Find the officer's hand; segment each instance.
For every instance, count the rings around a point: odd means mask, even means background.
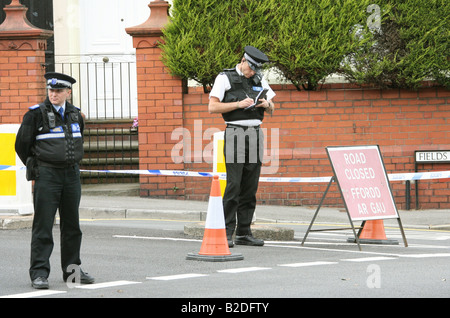
[[[260,107],[267,108],[270,106],[268,101],[265,99],[259,99],[258,101],[258,105],[257,103],[256,107]]]
[[[245,108],[250,106],[254,103],[253,99],[249,98],[247,98],[241,101],[239,101],[239,108]]]

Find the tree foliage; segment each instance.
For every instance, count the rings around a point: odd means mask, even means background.
[[[348,79],[360,84],[369,83],[381,87],[392,87],[416,89],[426,80],[434,80],[444,86],[449,87],[450,45],[449,47],[450,3],[446,0],[414,0],[402,1],[385,0],[378,2],[382,22],[379,28],[372,29],[370,33],[366,33],[372,40],[367,42],[361,47],[347,56],[342,72]]]
[[[358,38],[354,35],[357,30],[354,26],[364,20],[366,16],[365,9],[370,2],[366,0],[357,1],[349,0],[338,1],[330,0],[304,0],[300,1],[284,0],[279,0],[279,7],[275,10],[272,22],[276,25],[276,32],[270,47],[270,55],[275,65],[286,79],[290,80],[299,90],[301,86],[306,89],[316,89],[319,82],[329,75],[337,72],[344,57],[359,48],[364,42],[365,38]]]
[[[170,22],[164,30],[164,42],[161,46],[163,51],[163,61],[173,75],[186,79],[192,79],[202,84],[206,91],[220,71],[234,66],[242,56],[244,46],[253,45],[266,53],[281,76],[292,82],[299,89],[316,89],[319,83],[329,75],[338,73],[359,84],[371,84],[383,87],[417,88],[425,80],[430,79],[449,87],[449,28],[450,6],[447,0],[378,0],[376,5],[369,0],[257,0],[174,0]]]
[[[274,0],[257,1],[251,0],[228,1],[218,0],[174,0],[171,19],[171,23],[164,29],[163,61],[173,75],[186,79],[192,79],[202,84],[206,88],[212,85],[217,74],[226,68],[230,68],[238,63],[243,53],[243,48],[247,45],[251,45],[267,51],[267,36],[270,32],[269,27],[270,10]]]

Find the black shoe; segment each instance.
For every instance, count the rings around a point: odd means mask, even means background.
[[[234,244],[233,240],[227,240],[228,242],[228,247],[230,248],[234,247]]]
[[[49,287],[48,281],[47,278],[43,277],[39,277],[33,280],[32,281],[32,287],[36,289],[48,289]]]
[[[86,273],[81,270],[81,274],[80,281],[81,284],[93,284],[95,282],[95,278],[91,276],[87,273]]]
[[[80,269],[80,283],[83,284],[92,284],[95,282],[95,278],[91,276],[87,273]],[[72,273],[68,274],[63,274],[63,279],[65,283],[71,274],[72,276]],[[76,278],[74,274],[74,276],[70,278],[72,278],[72,282],[74,282],[75,278]]]
[[[238,245],[261,246],[265,245],[264,244],[264,241],[260,239],[255,238],[251,235],[245,235],[243,236],[236,236],[235,239],[235,244]]]

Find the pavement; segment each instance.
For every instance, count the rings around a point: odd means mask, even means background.
[[[138,196],[139,190],[139,184],[108,184],[104,185],[82,185],[82,197],[80,207],[80,219],[150,219],[183,220],[200,224],[205,220],[208,207],[208,201],[143,198]],[[303,223],[309,225],[318,206],[274,206],[258,204],[255,213],[255,226],[262,225],[271,225],[274,232],[277,223]],[[399,215],[404,228],[427,229],[450,231],[450,209],[444,210],[400,210]],[[344,208],[321,207],[313,225],[344,225],[349,226],[349,220]],[[0,216],[0,229],[11,229],[31,226],[32,216]],[[385,226],[398,226],[398,219],[384,219]],[[354,226],[360,226],[359,222]]]

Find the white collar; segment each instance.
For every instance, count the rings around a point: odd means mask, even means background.
[[[60,111],[58,110],[62,107],[65,112],[65,108],[66,104],[64,101],[64,104],[62,106],[58,106],[54,105],[52,106],[57,110],[55,111]]]
[[[238,63],[236,66],[236,70],[238,74],[238,75],[243,76],[245,75],[241,72],[241,71],[238,66],[240,65]]]

